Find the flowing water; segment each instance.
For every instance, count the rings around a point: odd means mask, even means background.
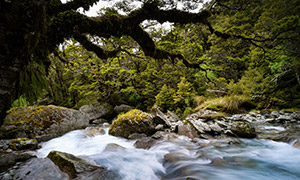
[[[115,171],[125,180],[153,180],[157,179],[184,180],[189,177],[197,179],[210,180],[300,180],[300,149],[295,148],[290,144],[268,140],[246,139],[235,139],[211,140],[197,139],[192,141],[186,137],[171,135],[159,141],[148,150],[134,148],[135,141],[115,137],[108,135],[106,130],[106,134],[103,135],[87,136],[85,130],[76,130],[42,144],[42,148],[38,150],[38,157],[46,157],[51,150],[55,150],[70,153],[82,157],[99,165]]]

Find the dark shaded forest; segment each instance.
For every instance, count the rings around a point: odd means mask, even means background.
[[[46,1],[42,0],[6,0],[1,2],[0,9],[1,26],[0,33],[1,46],[0,60],[0,109],[2,119],[8,109],[19,106],[51,104],[68,107],[78,108],[86,104],[97,104],[97,102],[107,102],[112,105],[127,104],[143,110],[148,110],[156,104],[165,111],[170,110],[185,116],[197,109],[209,109],[231,113],[237,113],[255,109],[295,109],[300,107],[300,2],[296,0],[257,0],[253,1],[237,0],[215,0],[204,3],[198,14],[190,12],[201,4],[200,0],[189,1],[169,1],[141,0],[142,6],[136,9],[129,6],[131,1],[123,1],[110,8],[101,9],[98,17],[88,17],[75,10],[81,7],[86,10],[98,1],[94,0],[76,0],[63,4],[57,0]],[[171,29],[153,28],[156,23],[170,22],[174,23]],[[183,10],[175,9],[178,2],[183,3]],[[121,10],[127,15],[120,15]]]

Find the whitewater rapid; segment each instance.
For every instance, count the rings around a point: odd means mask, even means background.
[[[155,180],[157,179],[184,180],[188,177],[197,179],[212,180],[280,180],[300,180],[300,149],[294,148],[291,144],[267,140],[249,139],[221,140],[211,139],[213,140],[197,139],[191,140],[183,136],[172,135],[160,140],[149,149],[138,149],[134,147],[135,140],[129,140],[108,135],[107,128],[105,135],[97,134],[93,136],[88,136],[85,130],[76,130],[42,144],[42,148],[37,151],[38,158],[43,158],[47,156],[50,151],[55,150],[72,154],[88,160],[101,166],[105,167],[118,173],[123,180]],[[215,163],[216,159],[222,163]]]

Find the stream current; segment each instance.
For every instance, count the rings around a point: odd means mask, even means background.
[[[191,178],[205,180],[300,180],[300,149],[294,148],[291,144],[266,140],[251,139],[211,140],[197,139],[192,141],[186,137],[182,136],[170,135],[157,142],[149,149],[138,149],[134,147],[135,140],[129,140],[112,136],[107,133],[108,129],[104,135],[97,134],[93,136],[86,136],[86,130],[76,130],[42,144],[42,148],[37,151],[38,157],[42,158],[47,156],[50,151],[55,150],[72,154],[80,157],[100,166],[105,167],[118,173],[123,180],[154,180],[158,179],[171,180],[184,180],[189,177]]]

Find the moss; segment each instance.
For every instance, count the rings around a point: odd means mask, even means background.
[[[72,179],[76,178],[76,171],[74,165],[74,164],[64,157],[63,157],[55,151],[51,151],[47,157],[53,161],[61,170],[69,175]]]
[[[133,133],[144,133],[148,135],[153,134],[154,128],[151,120],[152,120],[150,115],[146,113],[136,109],[132,109],[134,110],[129,111],[126,113],[118,116],[118,118],[114,120],[112,124],[109,129],[109,134],[116,136],[120,136],[123,137],[128,138],[129,135]]]
[[[22,138],[18,138],[16,139],[11,139],[10,142],[10,148],[17,151],[17,150],[28,149],[26,148],[31,148],[33,147],[29,147],[31,146],[26,143],[29,141],[37,143],[39,142],[35,139]]]
[[[226,114],[223,112],[217,112],[219,113],[212,114],[201,116],[201,118],[207,120],[211,120],[218,119],[226,117]]]
[[[29,107],[15,108],[9,111],[8,114],[9,119],[5,118],[4,125],[14,125],[19,126],[24,123],[29,124],[40,127],[47,128],[51,126],[53,124],[57,122],[61,122],[62,120],[62,114],[61,110],[57,107],[50,105],[46,106],[40,106],[35,108],[33,107]],[[56,115],[55,117],[52,115]]]

